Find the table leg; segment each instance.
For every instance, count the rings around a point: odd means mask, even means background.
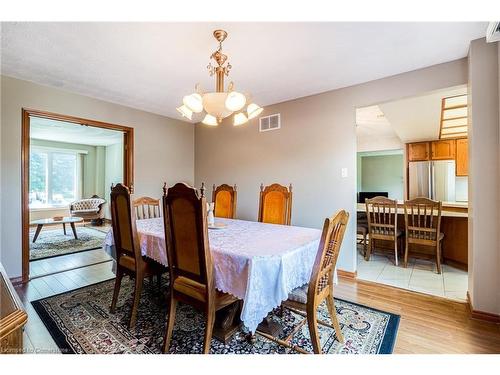
[[[63,225],[63,229],[64,235],[68,234],[66,232],[66,227],[64,222]]]
[[[76,224],[72,222],[70,223],[74,236],[75,239],[78,239],[76,230],[75,225]]]
[[[35,234],[32,241],[34,244],[39,235],[43,226],[43,224],[38,224],[36,229]]]
[[[281,324],[277,322],[272,320],[269,316],[269,315],[258,325],[257,330],[268,334],[272,336],[277,337],[281,336],[283,333],[283,328]]]
[[[248,333],[246,337],[247,342],[252,345],[256,343],[256,334],[254,333]]]
[[[268,315],[258,326],[256,330],[277,338],[283,335],[283,328],[281,324],[277,322],[272,320]],[[255,344],[256,340],[256,333],[249,333],[246,337],[247,342],[251,344]]]

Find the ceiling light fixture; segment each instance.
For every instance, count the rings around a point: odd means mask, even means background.
[[[227,32],[223,30],[216,30],[212,33],[219,43],[219,48],[209,57],[215,61],[217,65],[213,66],[211,61],[207,67],[211,76],[215,75],[216,85],[216,91],[204,93],[200,88],[199,83],[195,87],[195,93],[183,97],[183,105],[177,108],[181,115],[191,120],[193,113],[200,113],[204,111],[205,115],[202,121],[203,125],[216,126],[224,119],[237,112],[234,116],[233,121],[234,126],[238,126],[246,123],[249,119],[256,118],[264,109],[252,102],[246,108],[246,114],[242,111],[248,101],[245,95],[234,90],[234,85],[231,81],[226,91],[224,85],[224,77],[229,75],[232,65],[227,61],[228,56],[222,53],[222,42],[227,38]]]

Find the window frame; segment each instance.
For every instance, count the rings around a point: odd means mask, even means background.
[[[42,207],[29,207],[29,211],[39,211],[59,209],[68,207],[70,203],[58,204],[54,204],[52,201],[53,188],[52,175],[54,154],[64,154],[75,155],[74,192],[74,200],[80,199],[82,192],[82,180],[83,176],[81,154],[88,154],[88,152],[84,150],[68,149],[64,148],[50,147],[45,146],[31,145],[30,150],[30,155],[35,152],[44,153],[47,155],[47,163],[45,173],[47,204]]]

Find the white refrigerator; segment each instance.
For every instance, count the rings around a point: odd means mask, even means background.
[[[445,160],[441,161],[431,161],[409,162],[409,198],[412,199],[418,197],[426,197],[435,200],[452,202],[456,200],[455,173],[455,160]]]

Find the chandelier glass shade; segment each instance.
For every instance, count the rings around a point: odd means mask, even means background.
[[[205,113],[202,123],[211,126],[217,126],[224,119],[234,114],[233,121],[234,126],[238,126],[246,123],[249,119],[256,118],[264,109],[252,102],[249,105],[249,100],[246,95],[234,90],[234,85],[231,81],[226,91],[224,85],[224,77],[228,75],[232,67],[227,60],[228,56],[222,53],[222,42],[227,38],[227,33],[223,30],[215,30],[213,34],[219,43],[219,47],[210,57],[217,65],[213,66],[211,61],[207,67],[211,76],[215,76],[216,84],[216,88],[215,92],[203,92],[197,83],[194,93],[183,97],[183,105],[175,109],[183,116],[192,121],[193,113]]]

